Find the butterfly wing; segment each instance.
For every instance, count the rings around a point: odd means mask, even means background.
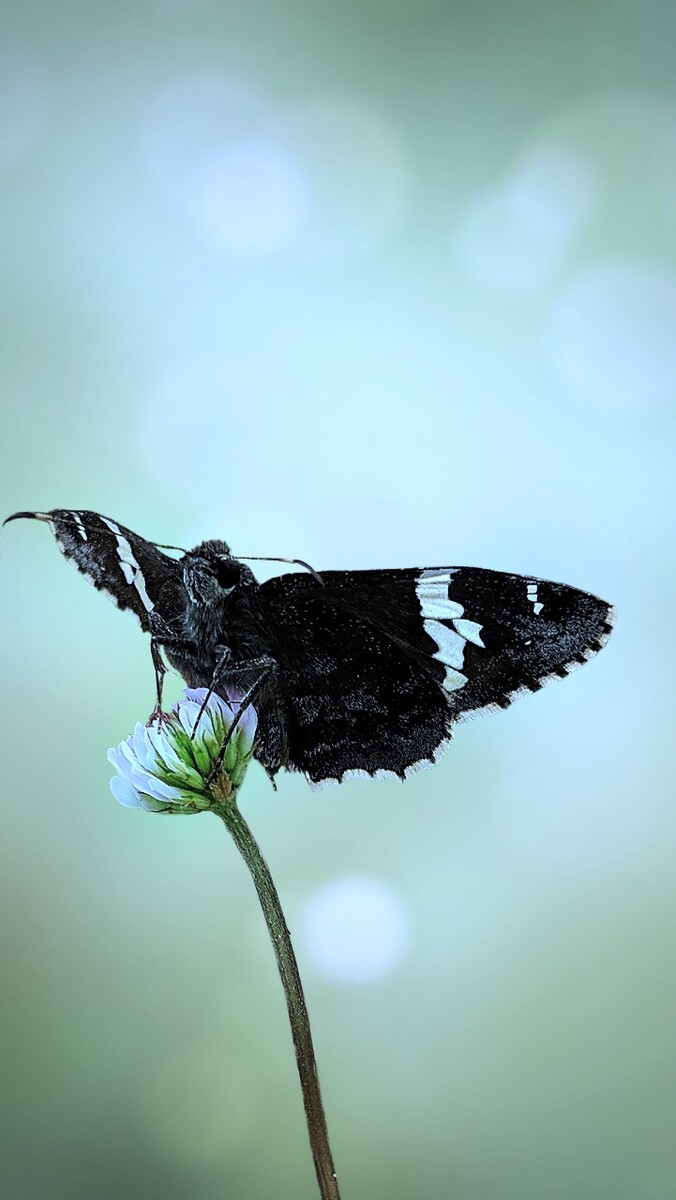
[[[375,775],[390,773],[403,778],[413,767],[431,764],[450,736],[450,713],[439,683],[412,646],[415,614],[405,590],[384,587],[388,572],[326,573],[323,586],[309,575],[288,575],[267,581],[261,588],[271,649],[277,664],[276,681],[286,706],[288,761],[285,765],[305,773],[313,784],[339,781],[348,773]],[[387,632],[374,618],[380,602],[389,597],[390,617]]]
[[[594,595],[560,583],[483,569],[462,567],[425,569],[415,584],[425,628],[439,645],[435,655],[450,667],[444,682],[454,720],[506,707],[520,694],[537,691],[552,679],[562,678],[594,656],[603,647],[611,632],[614,616],[613,607]]]
[[[288,706],[289,767],[305,772],[313,784],[341,779],[348,771],[372,775],[390,771],[401,777],[414,768],[430,764],[449,740],[452,722],[486,709],[506,707],[519,693],[536,690],[551,678],[562,676],[600,650],[610,631],[613,610],[598,598],[563,585],[480,569],[443,567],[419,569],[322,573],[322,582],[309,575],[291,574],[267,581],[261,589],[282,691]]]
[[[154,545],[111,519],[89,510],[57,510],[44,513],[24,513],[15,515],[45,520],[50,526],[60,550],[97,589],[107,595],[120,609],[133,612],[144,630],[153,632],[159,620],[165,626],[184,609],[183,588],[179,564],[164,554]]]

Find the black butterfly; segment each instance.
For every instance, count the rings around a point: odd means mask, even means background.
[[[89,511],[54,510],[48,513],[23,512],[12,515],[48,521],[61,551],[122,609],[132,610],[150,636],[161,705],[162,651],[191,687],[239,687],[256,706],[259,718],[254,754],[272,778],[281,767],[303,772],[313,785],[338,782],[350,775],[406,777],[414,769],[431,765],[447,745],[454,722],[483,711],[505,708],[520,694],[539,690],[550,679],[564,676],[600,651],[612,629],[613,609],[591,594],[561,584],[478,568],[450,567],[291,573],[260,583],[223,541],[207,541],[176,559],[113,520]]]

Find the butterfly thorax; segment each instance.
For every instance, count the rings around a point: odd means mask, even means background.
[[[257,618],[259,585],[249,568],[231,556],[227,544],[213,540],[200,545],[180,560],[186,599],[182,622],[182,635],[193,649],[205,678],[216,666],[226,647],[231,651],[233,662],[241,662],[267,651],[267,642],[262,625]],[[193,686],[205,683],[203,679],[195,682]]]

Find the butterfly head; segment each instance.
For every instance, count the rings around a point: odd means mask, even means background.
[[[211,540],[203,543],[186,554],[181,562],[184,584],[192,602],[210,605],[220,602],[231,594],[239,584],[242,572],[242,566],[238,560],[233,558],[226,543],[216,540]]]

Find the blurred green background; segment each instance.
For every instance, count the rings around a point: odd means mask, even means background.
[[[503,714],[462,727],[442,764],[405,784],[357,782],[314,794],[300,777],[281,777],[277,794],[254,765],[241,798],[281,890],[305,977],[330,1128],[345,1200],[602,1200],[672,1200],[676,1195],[676,1038],[673,481],[676,372],[676,6],[651,0],[463,5],[432,0],[107,0],[4,0],[0,21],[2,509],[92,507],[154,539],[185,545],[224,536],[236,553],[298,555],[320,569],[466,563],[563,579],[616,602],[618,627],[605,652],[581,672]],[[145,638],[61,560],[46,527],[14,524],[2,533],[3,815],[1,847],[2,1194],[13,1198],[311,1199],[316,1193],[283,1002],[251,884],[216,819],[162,820],[118,808],[109,793],[106,751],[152,708],[153,677]]]

